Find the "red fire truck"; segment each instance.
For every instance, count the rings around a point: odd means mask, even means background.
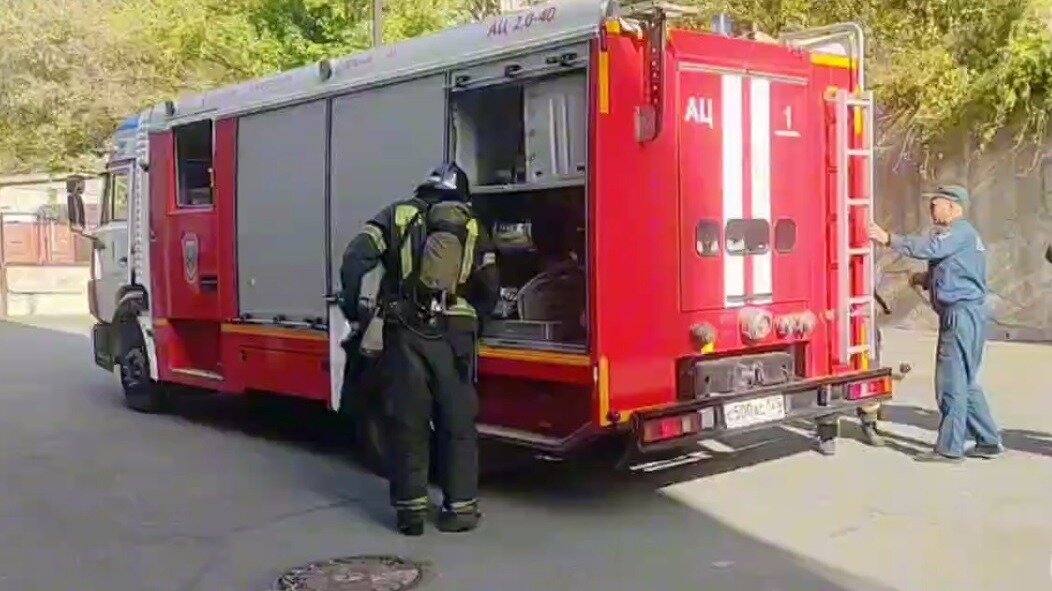
[[[431,166],[450,157],[471,175],[474,205],[497,239],[502,303],[483,327],[479,372],[480,434],[552,454],[568,454],[593,442],[617,437],[643,452],[788,421],[837,415],[892,396],[891,371],[879,366],[872,285],[873,255],[865,233],[873,211],[872,104],[864,79],[862,30],[850,23],[775,38],[670,29],[669,21],[688,12],[662,3],[624,6],[598,0],[558,2],[154,106],[123,124],[114,137],[90,289],[96,364],[120,376],[128,406],[141,411],[159,411],[171,384],[237,395],[265,392],[309,399],[355,416],[365,432],[376,425],[372,390],[357,383],[343,387],[348,324],[334,304],[342,251],[347,243],[382,206],[408,195]],[[573,272],[529,289],[555,256]],[[73,191],[70,212],[82,211]]]

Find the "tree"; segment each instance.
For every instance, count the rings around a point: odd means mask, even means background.
[[[62,168],[93,163],[92,153],[102,148],[117,121],[161,99],[185,90],[197,90],[272,70],[281,47],[255,36],[251,24],[238,12],[240,0],[183,3],[176,0],[69,0],[59,3],[42,0],[12,0],[0,6],[0,72],[0,170],[8,172]]]
[[[118,120],[166,98],[293,68],[323,58],[364,50],[371,44],[371,0],[63,0],[5,0],[0,3],[0,157],[0,171],[63,168],[80,162],[100,148]],[[1052,101],[1052,38],[1047,25],[1049,0],[679,0],[700,6],[705,16],[694,24],[707,27],[716,11],[728,12],[770,34],[841,21],[860,21],[869,35],[870,84],[877,92],[886,134],[903,139],[908,149],[922,154],[939,148],[940,141],[964,130],[984,146],[1000,130],[1013,129],[1019,144],[1045,140]],[[498,12],[501,0],[386,0],[385,42],[395,42]]]
[[[868,60],[871,74],[868,84],[876,91],[879,107],[888,115],[881,120],[884,135],[902,140],[905,149],[924,157],[942,148],[943,141],[964,132],[973,137],[979,149],[985,148],[1000,130],[1014,129],[1017,144],[1043,143],[1048,137],[1048,113],[1052,105],[1052,41],[1048,24],[1050,12],[1048,0],[703,0],[695,2],[709,14],[723,10],[756,23],[769,34],[843,21],[862,23],[870,41]]]

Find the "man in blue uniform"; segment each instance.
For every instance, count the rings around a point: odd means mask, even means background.
[[[965,444],[970,435],[977,443],[968,454],[973,457],[992,458],[1003,452],[1002,440],[978,380],[987,330],[985,299],[987,294],[986,249],[974,226],[963,217],[970,201],[967,190],[959,186],[943,186],[928,195],[934,227],[928,234],[897,236],[874,224],[869,235],[874,241],[912,258],[927,261],[928,269],[919,281],[929,290],[932,305],[939,318],[936,370],[936,386],[941,418],[935,449],[917,457],[919,462],[959,462],[965,454]]]

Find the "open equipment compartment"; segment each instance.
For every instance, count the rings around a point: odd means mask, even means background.
[[[588,341],[588,308],[585,199],[584,186],[570,186],[510,193],[476,194],[473,205],[482,221],[491,232],[496,246],[501,290],[501,297],[492,317],[483,320],[483,341],[485,345],[523,348],[565,350],[578,352],[586,350]]]
[[[587,46],[574,46],[454,72],[450,101],[451,119],[451,153],[468,174],[477,192],[501,191],[520,186],[583,185],[586,177],[588,116],[587,101],[588,89],[586,61]]]
[[[481,66],[454,76],[454,88],[450,96],[451,152],[470,177],[475,209],[495,240],[502,296],[492,317],[483,319],[482,340],[486,346],[584,352],[589,343],[586,163],[588,126],[586,50],[561,48],[549,55],[536,54],[515,60]]]

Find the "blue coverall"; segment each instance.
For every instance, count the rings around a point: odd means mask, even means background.
[[[986,249],[974,226],[965,219],[958,219],[948,226],[936,228],[928,235],[891,236],[889,247],[907,256],[928,262],[928,284],[932,305],[939,318],[939,326],[936,365],[936,387],[942,416],[935,451],[947,457],[963,457],[968,436],[973,437],[978,445],[986,447],[1000,447],[1002,442],[999,430],[992,416],[978,378],[987,332],[987,316],[985,301],[987,292],[986,269]]]

